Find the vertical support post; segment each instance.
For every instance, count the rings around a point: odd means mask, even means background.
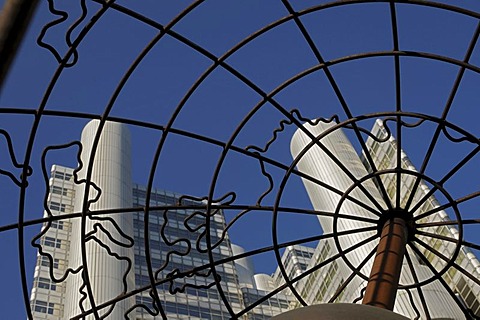
[[[36,8],[38,4],[38,0],[6,0],[0,13],[0,90],[11,64],[16,54],[18,48]]]
[[[392,218],[386,222],[382,230],[380,240],[363,301],[364,304],[386,309],[393,310],[401,271],[404,254],[406,249],[407,237],[407,228],[405,220],[400,218]]]

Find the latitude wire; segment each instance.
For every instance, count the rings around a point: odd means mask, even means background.
[[[478,250],[480,250],[480,245],[463,240],[459,240],[451,237],[447,237],[439,234],[436,234],[424,231],[416,230],[416,234],[422,235],[422,236],[434,238],[443,240],[449,242],[453,243]]]
[[[371,173],[361,178],[359,181],[361,183],[371,178],[372,175],[379,175],[397,172],[397,168],[393,169],[382,170],[376,173]],[[349,194],[352,190],[356,188],[356,185],[351,185],[345,192],[344,196],[342,196],[336,209],[336,213],[339,212],[341,205],[345,200],[345,195]],[[404,169],[400,171],[416,176],[422,176],[421,174],[415,171],[411,171]],[[450,202],[454,201],[448,193],[440,186],[440,190]],[[338,251],[340,251],[343,249],[337,238],[335,238],[334,240]],[[354,268],[349,259],[345,258],[344,260],[348,267],[353,270]],[[438,185],[434,180],[428,177],[424,177],[425,180],[429,182],[433,185]],[[461,216],[456,206],[454,208],[457,219],[461,220]],[[337,230],[337,225],[338,217],[334,217],[334,222],[333,224],[334,230]],[[461,224],[459,226],[459,236],[463,238],[463,228]],[[368,280],[368,277],[359,274],[364,280]],[[454,254],[458,254],[459,248],[456,249]]]
[[[272,222],[272,238],[274,242],[274,245],[278,243],[277,234],[277,220],[278,212],[277,208],[284,188],[292,169],[293,169],[296,164],[307,151],[311,147],[315,141],[311,141],[300,153],[300,154],[296,156],[289,169],[286,173],[280,184],[278,193],[275,201],[274,218]],[[275,257],[276,257],[278,266],[289,287],[298,300],[302,305],[306,305],[305,301],[300,297],[298,293],[292,285],[292,284],[287,281],[288,277],[286,273],[285,269],[278,250],[275,250]],[[330,131],[334,131],[339,126],[343,126],[347,125],[351,122],[358,121],[362,119],[349,119],[342,123],[330,128],[318,136],[316,139],[320,139],[324,136],[328,135]],[[345,253],[348,249],[342,252]],[[368,118],[367,116],[362,118]],[[333,238],[336,240],[338,238]]]
[[[451,207],[453,207],[454,212],[457,220],[461,222],[458,223],[459,237],[463,239],[463,227],[461,215],[460,211],[458,209],[457,205],[462,202],[470,199],[474,197],[464,197],[461,201],[453,199],[443,187],[444,186],[440,185],[434,180],[416,171],[402,170],[411,175],[416,177],[420,177],[439,189],[444,195],[448,202],[447,204],[438,207],[421,214],[414,217],[414,222],[422,218],[430,215],[434,213],[445,209]],[[389,173],[397,169],[390,169],[388,170],[382,170],[381,173]],[[480,195],[480,191],[475,194],[475,196]],[[456,252],[458,255],[458,250]]]
[[[45,109],[46,103],[49,98],[55,84],[66,65],[69,58],[80,42],[106,11],[109,6],[107,5],[99,9],[85,26],[79,33],[76,39],[72,44],[65,55],[65,57],[60,63],[53,75],[49,83],[39,106],[35,113],[34,120],[30,132],[25,152],[24,162],[24,166],[22,174],[22,186],[20,191],[19,204],[19,214],[18,218],[19,228],[17,232],[21,281],[22,290],[27,316],[29,319],[33,319],[28,293],[28,287],[26,283],[26,278],[24,253],[24,229],[23,225],[25,200],[27,183],[27,168],[29,165],[37,130],[40,122],[43,110]],[[98,319],[98,315],[95,311],[95,315]],[[116,0],[113,0],[108,3],[112,3]]]
[[[250,310],[259,305],[265,301],[279,292],[284,290],[288,285],[291,289],[291,284],[309,275],[331,262],[337,259],[339,256],[338,254],[336,257],[332,257],[329,259],[310,269],[305,271],[301,276],[298,276],[292,279],[286,278],[286,283],[280,287],[277,288],[266,296],[259,299],[254,303],[248,306],[241,312],[236,315],[240,316],[247,312],[246,309]],[[358,228],[358,230],[349,230],[340,234],[325,234],[329,237],[324,237],[319,240],[332,237],[348,235],[352,233],[360,232]],[[362,228],[361,232],[362,231],[373,231],[376,227],[369,227],[367,228]],[[280,246],[273,245],[271,248],[276,254]],[[359,247],[373,240],[366,239],[363,244],[361,243],[353,247]],[[292,290],[294,294],[297,292]],[[352,250],[357,249],[352,247]],[[284,244],[282,247],[286,247]]]
[[[49,110],[45,110],[42,115],[55,116],[63,116],[92,119],[99,119],[100,116],[93,114],[65,111]],[[171,128],[171,132],[188,137],[216,145],[224,148],[225,143],[214,139],[178,129]],[[115,117],[108,117],[107,120],[130,124],[137,126],[154,129],[162,131],[164,130],[163,126],[152,123],[145,122]],[[289,168],[285,165],[281,164],[270,158],[256,154],[235,146],[231,146],[231,150],[233,150],[266,162],[285,170]],[[321,181],[314,179],[310,176],[294,170],[293,172],[303,178],[307,179],[328,189],[336,193],[340,194],[342,193],[327,184],[322,183]],[[35,114],[35,109],[29,109],[0,108],[0,113],[17,113],[16,110],[20,114]],[[364,204],[353,198],[348,199],[370,211],[375,212]],[[451,127],[458,131],[463,129],[453,126]],[[378,116],[383,115],[387,113],[378,113]],[[469,133],[461,132],[465,135]]]
[[[396,137],[397,142],[396,163],[397,170],[396,177],[396,199],[395,208],[398,209],[400,208],[400,201],[401,175],[399,171],[401,168],[402,132],[402,128],[401,117],[397,114]],[[401,88],[400,60],[400,56],[395,55],[394,58],[395,85],[396,105],[396,111],[398,112],[402,111]],[[393,51],[399,51],[398,23],[397,21],[396,6],[392,0],[390,3],[390,15],[392,32],[393,46]]]
[[[419,172],[423,174],[426,170],[443,128],[443,122],[446,121],[447,116],[457,92],[466,70],[464,67],[460,67],[456,78],[443,111],[441,117],[442,122],[438,124],[426,153]],[[469,62],[479,38],[480,32],[480,22],[478,22],[477,27],[475,31],[465,54],[463,61],[467,63]],[[404,208],[408,210],[412,203],[414,197],[414,193],[411,193]],[[412,189],[416,190],[420,184],[420,180],[416,179]]]
[[[433,266],[430,262],[420,251],[413,243],[409,243],[409,244],[412,249],[420,258],[427,266],[433,274],[434,275],[433,279],[440,281],[440,282],[444,288],[448,292],[450,296],[462,311],[468,320],[471,317],[470,310],[463,305],[457,298],[456,300],[455,294],[443,278]]]
[[[468,195],[449,202],[446,204],[439,206],[419,215],[415,217],[414,218],[415,221],[425,217],[439,211],[441,211],[457,205],[475,198],[479,196],[480,196],[480,191],[476,191],[476,192],[471,193]]]
[[[457,13],[475,18],[480,18],[480,13],[470,10],[456,6],[443,3],[426,0],[337,0],[324,4],[316,5],[306,9],[299,11],[299,15],[308,14],[317,11],[340,6],[347,5],[367,3],[388,3],[392,2],[415,6],[421,6],[439,9],[451,12]]]
[[[479,145],[466,156],[458,163],[457,163],[453,169],[451,169],[446,175],[445,173],[444,177],[437,183],[442,186],[456,173],[476,155],[480,150],[480,142]],[[438,189],[438,188],[434,186],[430,189],[428,193],[423,196],[415,205],[410,211],[414,212],[422,205],[427,201],[429,197],[433,195]]]
[[[360,271],[363,267],[370,259],[376,252],[378,247],[378,243],[355,269],[356,270],[351,270],[351,272],[349,276],[336,291],[327,303],[334,303],[334,302],[342,292],[350,283],[361,271]]]
[[[251,256],[275,250],[275,246],[269,246],[260,248],[218,260],[215,261],[215,265],[220,265],[240,259]],[[330,233],[296,240],[282,243],[277,247],[284,248],[293,245],[314,241],[330,238],[339,235]],[[135,289],[121,296],[110,300],[97,306],[99,310],[105,308],[114,303],[118,301],[135,295],[146,290],[151,289],[152,285],[148,285],[143,287]],[[196,272],[204,270],[212,266],[208,263],[203,265],[195,267],[189,270],[180,273],[176,275],[167,277],[161,280],[155,280],[155,286],[159,285],[186,275],[190,272]],[[84,316],[92,313],[91,310],[81,314]],[[352,232],[342,232],[340,236],[347,235]],[[365,231],[373,230],[373,226],[369,228],[365,228]]]
[[[338,253],[335,255],[329,258],[307,270],[303,273],[291,279],[287,276],[282,263],[279,263],[278,267],[279,267],[283,277],[286,280],[285,283],[269,293],[261,299],[246,308],[241,312],[236,315],[240,316],[251,310],[262,302],[267,300],[274,295],[288,287],[292,290],[292,292],[298,299],[299,295],[298,292],[293,288],[292,284],[304,278],[314,272],[318,270],[329,263],[334,261],[340,257],[344,253],[348,253],[376,239],[376,235],[368,238],[354,245],[346,250],[342,253]],[[274,232],[274,250],[276,256],[279,253],[277,240]],[[305,301],[300,297],[299,301],[302,305],[306,305]],[[276,226],[272,223],[272,227]]]
[[[60,215],[53,215],[50,217],[45,217],[34,219],[24,221],[23,226],[30,226],[43,223],[50,221],[56,221],[82,217],[82,212],[74,212]],[[143,205],[138,207],[97,210],[91,210],[84,215],[88,216],[113,214],[136,213],[144,210]],[[334,213],[307,209],[303,209],[288,207],[279,207],[278,210],[283,212],[332,217]],[[213,205],[213,209],[229,209],[246,210],[248,209],[262,211],[272,211],[274,207],[270,206],[242,205]],[[150,210],[167,210],[184,209],[188,210],[193,209],[204,209],[204,206],[186,205],[167,205],[163,206],[150,206]],[[347,214],[340,214],[339,216],[345,219],[348,219],[375,224],[376,220]],[[6,225],[0,226],[0,233],[5,231],[17,229],[19,228],[18,222]],[[463,220],[464,224],[468,220]]]
[[[74,116],[70,113],[72,112],[60,111],[50,111],[46,110],[45,113],[49,115],[54,115],[52,114],[59,115],[57,114],[63,115]],[[221,142],[211,142],[207,140],[207,137],[197,136],[199,137],[194,137],[197,139],[212,143],[216,143],[221,146]],[[146,123],[142,123],[143,126],[152,127],[157,127],[161,128],[159,130],[163,128],[157,125]],[[123,122],[125,123],[130,122],[126,119],[116,118],[118,119],[114,121]],[[86,118],[90,118],[91,117],[87,114],[81,114],[81,116]],[[29,113],[34,113],[34,110],[25,110]],[[245,150],[243,149],[239,149],[240,152],[245,152]],[[268,162],[270,160],[266,159],[262,159]],[[8,110],[6,111],[12,112],[12,110]],[[185,135],[189,132],[184,132]],[[180,135],[183,132],[179,132]],[[2,109],[0,109],[1,113]],[[24,110],[22,110],[22,114]],[[110,118],[108,119],[112,119],[114,118]],[[234,149],[234,147],[231,148]]]
[[[451,267],[452,267],[456,269],[466,276],[478,285],[480,286],[480,279],[477,278],[460,266],[455,262],[456,258],[457,257],[453,257],[450,259],[425,242],[417,237],[416,237],[414,241],[418,243],[431,252],[446,262],[446,266],[443,268],[447,270]],[[458,242],[457,245],[459,245]]]
[[[461,222],[454,220],[450,220],[448,221],[441,221],[433,222],[421,223],[417,223],[416,226],[418,228],[426,228],[436,226],[455,225]],[[461,223],[465,225],[468,224],[478,224],[480,223],[480,219],[469,219],[463,220],[462,218]]]
[[[290,4],[288,0],[282,0],[282,2],[293,19],[297,27],[305,39],[312,52],[319,63],[320,64],[326,64],[318,48],[296,12],[295,11]],[[324,66],[323,71],[327,78],[341,105],[344,112],[348,119],[352,119],[353,115],[334,77],[327,65]],[[352,123],[353,129],[358,140],[373,171],[378,171],[367,149],[364,141],[358,128],[355,123]],[[389,200],[388,195],[383,185],[382,181],[375,177],[383,199],[389,210],[391,210],[392,206]],[[382,211],[381,205],[373,197],[364,186],[359,186],[360,190],[367,196],[380,211]],[[343,167],[336,163],[355,183],[356,179],[347,168],[347,172]],[[327,151],[321,146],[319,140],[318,144],[325,153]],[[327,153],[330,157],[332,156]]]
[[[416,289],[418,293],[422,305],[423,311],[424,311],[426,316],[426,320],[430,320],[431,318],[426,301],[423,291],[421,286],[417,286]],[[419,281],[417,273],[413,265],[413,263],[409,253],[409,250],[405,250],[405,257],[407,261],[408,266],[412,274],[413,279],[415,283],[419,283]]]

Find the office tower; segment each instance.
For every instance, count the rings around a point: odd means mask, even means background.
[[[146,187],[133,183],[131,176],[130,137],[126,126],[110,122],[105,123],[94,155],[92,148],[99,125],[99,121],[90,121],[82,132],[82,145],[81,162],[77,168],[69,168],[54,164],[51,169],[45,206],[44,217],[51,217],[52,223],[45,223],[40,234],[34,239],[38,252],[31,295],[31,305],[34,318],[51,320],[68,319],[90,309],[89,293],[83,281],[87,271],[96,307],[135,289],[139,293],[118,300],[113,307],[100,308],[97,315],[109,319],[124,319],[125,312],[132,319],[227,319],[231,316],[228,308],[237,313],[266,294],[264,282],[254,280],[263,276],[254,274],[253,265],[248,258],[225,262],[211,269],[210,253],[213,261],[221,261],[244,249],[232,244],[225,230],[225,219],[221,210],[214,210],[207,214],[204,200],[154,188],[148,195]],[[290,302],[289,298],[279,293],[241,318],[250,319],[266,319],[287,309]],[[207,215],[210,219],[210,243],[213,249],[208,252],[205,232]],[[53,219],[60,216],[87,211],[85,218]],[[161,314],[155,303],[155,296],[160,300],[165,313]],[[118,210],[119,213],[102,214],[102,210]],[[156,284],[156,290],[149,290],[152,277]],[[147,207],[147,197],[149,201],[149,211],[131,209]],[[85,179],[90,182],[87,193]],[[84,270],[84,260],[88,269]]]
[[[339,232],[364,228],[373,224],[355,219],[357,217],[376,220],[375,211],[383,211],[388,208],[383,199],[379,181],[372,178],[353,186],[354,182],[366,176],[370,169],[366,161],[361,159],[341,129],[333,129],[335,123],[320,122],[315,126],[306,123],[303,127],[315,137],[326,135],[316,143],[303,130],[298,129],[292,138],[291,151],[294,158],[300,157],[297,166],[298,170],[334,189],[328,189],[315,182],[302,178],[305,187],[315,210],[350,215],[352,219],[340,218],[335,221],[330,217],[318,216],[324,233]],[[308,303],[326,302],[330,300],[350,302],[361,299],[365,281],[356,276],[340,294],[338,288],[352,275],[352,271],[343,258],[338,258],[297,284],[298,290]],[[432,318],[464,319],[465,315],[438,281],[423,287],[423,294]],[[395,168],[396,142],[391,135],[386,141],[370,138],[366,143],[369,151],[378,170]],[[457,292],[474,313],[478,312],[478,285],[473,290],[474,282],[459,272],[449,270],[448,275],[444,276],[452,289]],[[420,296],[416,290],[399,290],[394,311],[415,318],[417,312],[410,301],[416,306],[422,305]],[[404,261],[400,283],[415,283],[415,277],[421,280],[429,278],[432,273],[424,261],[413,252],[409,252],[415,272],[414,276]],[[359,267],[363,262],[362,272],[368,276],[373,261],[367,258],[374,248],[374,244],[370,242],[345,255],[353,267]],[[321,240],[308,268],[315,266],[338,253],[337,245],[331,240]],[[478,278],[478,262],[471,252],[462,247],[457,259],[457,263]],[[338,236],[338,243],[343,251],[375,234],[375,231]],[[385,174],[380,178],[391,203],[396,203],[395,193],[396,185],[393,181],[395,174]],[[401,174],[402,190],[400,203],[404,204],[408,198],[410,188],[413,182],[411,176]],[[433,239],[429,240],[436,249],[448,256],[452,250],[452,244]],[[415,213],[415,216],[439,206],[432,195]],[[428,230],[437,234],[443,234],[453,239],[456,235],[456,229],[447,227],[435,227]],[[425,221],[434,221],[447,220],[448,216],[444,211],[438,210],[437,214],[429,215]],[[380,137],[386,137],[382,122],[378,120],[372,130],[373,134]],[[413,200],[417,201],[429,192],[428,187],[422,182]],[[440,258],[426,252],[426,256],[437,267],[442,265]],[[402,152],[402,166],[415,170],[403,151]],[[426,317],[420,309],[421,317]]]

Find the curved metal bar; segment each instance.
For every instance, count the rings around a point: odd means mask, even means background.
[[[397,170],[396,177],[396,199],[395,208],[398,209],[400,208],[401,180],[401,176],[399,171],[401,168],[402,132],[402,126],[401,117],[397,115],[396,132],[397,149],[396,156],[396,166]],[[401,90],[400,60],[399,56],[395,55],[394,57],[395,87],[395,98],[396,110],[397,112],[402,111]],[[393,49],[395,51],[399,51],[398,23],[397,22],[396,5],[394,2],[390,2],[389,6],[390,8],[390,13],[392,29]]]
[[[320,64],[325,64],[325,62],[319,51],[302,22],[287,0],[282,0],[282,2],[285,6],[290,14],[294,16],[294,20],[297,26],[303,35],[309,46]],[[353,114],[350,109],[338,85],[328,67],[326,66],[323,70],[341,105],[343,110],[347,117],[349,119],[353,118]],[[367,148],[359,130],[355,122],[352,125],[356,137],[373,171],[376,171],[376,166]],[[389,210],[393,209],[392,208],[389,198],[382,181],[375,178],[383,199]],[[370,193],[365,189],[361,188],[362,192],[368,197]],[[375,200],[369,199],[380,209],[380,204]]]

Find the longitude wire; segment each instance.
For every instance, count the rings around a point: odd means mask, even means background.
[[[447,263],[447,267],[453,267],[462,273],[473,281],[478,285],[480,286],[480,279],[479,279],[474,276],[469,272],[462,267],[457,264],[456,265],[455,259],[458,257],[453,257],[450,259],[439,252],[424,241],[418,238],[417,237],[415,241],[422,245],[425,248],[439,257]],[[458,246],[460,246],[460,243],[457,243]]]
[[[448,203],[432,209],[413,218],[416,220],[418,220],[429,215],[433,214],[433,213],[441,211],[470,200],[480,196],[480,191],[475,191],[477,192],[470,193],[469,195],[459,198],[456,199]]]
[[[418,243],[419,244],[426,249],[446,262],[446,266],[444,266],[441,271],[443,275],[451,266],[453,266],[455,259],[459,256],[454,254],[453,254],[451,258],[452,259],[450,259],[441,253],[436,249],[432,247],[424,241],[418,237],[415,237],[414,242]],[[459,244],[456,245],[459,246]],[[479,281],[480,281],[480,280],[476,280]]]
[[[416,289],[418,293],[422,306],[423,309],[425,313],[427,320],[430,320],[431,318],[425,298],[423,291],[421,287],[422,286],[417,286]],[[412,274],[413,279],[415,283],[419,283],[419,280],[413,264],[412,260],[408,251],[409,250],[405,250],[405,257],[407,261],[408,266]]]
[[[415,171],[408,171],[410,175],[417,177],[421,177],[428,182],[439,189],[444,195],[448,203],[445,205],[439,206],[419,215],[414,218],[415,221],[439,211],[446,209],[444,208],[454,207],[455,214],[460,221],[462,220],[461,215],[457,207],[457,205],[474,197],[480,195],[480,191],[474,193],[460,199],[454,200],[448,192],[440,184],[431,178],[420,173]],[[463,230],[461,222],[459,226],[460,232],[460,237],[464,236],[463,235]],[[397,169],[388,169],[382,171],[385,173],[389,173]],[[364,179],[369,176],[366,176],[360,180]]]
[[[361,270],[363,267],[377,251],[378,244],[377,244],[364,259],[358,266],[354,271],[353,269],[350,275],[336,291],[333,295],[329,300],[328,303],[333,303],[338,297],[341,293],[355,277],[356,276],[361,273]]]
[[[297,13],[290,4],[288,0],[282,0],[282,2],[293,19],[299,30],[305,39],[315,57],[320,64],[325,64],[323,70],[344,111],[348,119],[352,119],[353,116],[339,87],[324,60],[319,50],[312,39]],[[373,171],[377,171],[372,159],[368,152],[360,132],[355,123],[352,124],[355,134],[371,166]],[[391,205],[384,187],[382,183],[377,176],[374,176],[380,187],[380,192],[382,193],[383,199],[389,209],[391,209]],[[376,205],[379,210],[382,210],[381,206],[378,202],[363,185],[359,186],[359,189]],[[340,165],[340,167],[354,182],[356,179],[347,168],[346,172]]]
[[[452,88],[445,106],[442,113],[441,118],[444,122],[445,121],[452,105],[463,77],[466,69],[462,66],[458,72]],[[441,132],[443,127],[443,123],[438,125],[435,131],[419,171],[422,174],[424,174],[430,160],[439,138]],[[463,62],[468,63],[472,55],[479,37],[480,31],[480,20],[477,24],[477,27],[473,35],[467,50],[465,54]],[[405,206],[407,210],[411,205],[416,192],[412,192],[409,197]],[[417,190],[421,181],[417,178],[411,190]]]
[[[446,282],[442,277],[436,270],[430,262],[420,251],[413,243],[409,243],[412,249],[420,258],[427,266],[434,275],[434,278],[438,280],[447,291],[455,302],[465,315],[467,317],[469,317],[469,309],[465,308],[465,307],[459,300],[455,298],[455,294]]]
[[[401,116],[397,115],[396,119],[396,138],[397,142],[396,163],[397,172],[395,176],[396,180],[396,192],[395,190],[396,199],[395,208],[398,209],[400,208],[400,199],[401,177],[400,168],[401,170],[402,131],[401,127],[402,123]],[[396,111],[398,112],[402,111],[401,92],[400,56],[394,55],[394,61],[395,77]],[[399,51],[398,24],[397,20],[396,7],[394,1],[390,1],[390,12],[392,32],[393,46],[393,51]]]
[[[479,145],[467,155],[448,172],[444,176],[438,183],[439,185],[443,185],[444,184],[467,163],[480,151],[480,145]],[[438,187],[434,186],[415,204],[415,205],[411,210],[411,212],[414,212],[420,208],[428,199],[432,195],[438,190]]]
[[[460,223],[458,220],[450,220],[446,221],[438,221],[434,222],[418,223],[416,224],[417,228],[424,228],[438,226],[455,225],[459,223]],[[462,218],[461,223],[464,224],[464,225],[471,224],[476,224],[480,223],[480,219],[467,219],[463,220]]]
[[[166,30],[168,30],[180,21],[199,5],[204,1],[200,0],[188,6],[168,23],[163,29],[159,30],[159,33],[147,44],[139,55],[135,59],[119,82],[112,95],[105,111],[102,117],[108,116],[109,111],[113,106],[119,94],[130,77],[145,57],[162,38],[166,34]],[[145,246],[145,252],[149,276],[151,283],[154,283],[153,273],[150,254],[149,235],[148,225],[149,217],[150,195],[152,188],[156,165],[158,158],[154,158],[152,161],[152,166],[148,180],[144,212],[145,212],[144,219],[145,224],[144,231],[146,235],[144,244]],[[161,304],[161,303],[156,286],[152,286],[152,291],[154,295],[154,299],[159,309],[160,313],[163,318],[166,318],[166,315]],[[159,148],[161,149],[163,145],[163,133],[157,149],[157,155]]]
[[[258,305],[263,301],[265,301],[279,292],[283,290],[288,287],[292,288],[292,283],[296,282],[302,279],[312,273],[318,270],[325,265],[341,257],[343,253],[337,253],[336,255],[332,256],[325,260],[321,263],[307,270],[302,274],[297,276],[292,279],[288,279],[285,283],[274,290],[265,295],[265,299],[257,301],[256,303],[249,306],[236,316],[241,316],[252,309]],[[347,249],[346,249],[344,253],[348,253],[376,239],[376,234],[358,243]],[[302,298],[298,301],[304,305],[305,305],[302,301],[304,302]],[[274,245],[275,248],[278,245],[274,244]]]
[[[23,239],[23,223],[25,195],[26,190],[27,176],[28,178],[27,170],[30,160],[34,142],[42,114],[47,102],[54,87],[67,63],[69,58],[76,49],[76,48],[89,31],[106,11],[108,8],[108,4],[97,11],[81,31],[66,53],[53,75],[47,87],[38,109],[36,111],[35,116],[25,152],[23,173],[22,178],[23,185],[21,189],[19,200],[19,225],[22,226],[18,229],[19,259],[22,287],[27,317],[33,319],[32,312],[30,306],[26,282]],[[98,319],[98,315],[95,311],[95,315]],[[86,269],[84,264],[83,269],[84,271]],[[112,0],[111,4],[116,0]]]
[[[478,250],[480,250],[480,245],[463,240],[458,241],[457,239],[449,237],[444,236],[440,234],[433,233],[425,231],[421,231],[417,230],[416,233],[426,237],[430,237],[453,243],[458,243],[463,246],[471,248]]]

